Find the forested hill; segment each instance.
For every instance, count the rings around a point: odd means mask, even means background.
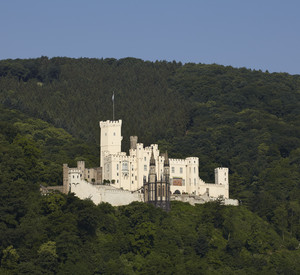
[[[5,108],[17,109],[28,115],[41,119],[65,130],[74,136],[94,146],[99,144],[99,120],[112,119],[112,95],[115,91],[116,119],[123,119],[124,150],[128,149],[129,135],[139,135],[139,141],[148,144],[158,142],[162,150],[167,149],[171,157],[195,156],[200,158],[200,177],[207,181],[212,181],[214,168],[218,166],[230,167],[230,196],[241,200],[242,204],[271,224],[283,238],[290,235],[300,239],[300,170],[300,76],[281,73],[272,73],[214,65],[196,64],[191,63],[183,65],[175,62],[149,62],[131,58],[119,59],[88,59],[52,58],[42,57],[37,59],[0,61],[0,101]],[[94,149],[87,152],[96,161],[90,165],[98,165],[98,149]]]

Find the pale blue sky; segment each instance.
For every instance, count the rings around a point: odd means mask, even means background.
[[[173,0],[147,1],[139,0],[48,0],[0,0],[0,59],[14,58],[32,58],[44,55],[50,57],[59,56],[76,57],[112,58],[134,57],[152,61],[160,60],[202,63],[210,64],[214,63],[254,69],[268,70],[272,72],[287,72],[293,74],[300,74],[300,0],[200,0],[196,1],[188,0],[181,1]]]

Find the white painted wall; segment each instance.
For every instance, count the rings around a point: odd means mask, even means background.
[[[136,192],[132,192],[115,188],[111,186],[99,185],[93,185],[82,179],[73,178],[73,174],[75,177],[75,173],[71,173],[70,182],[71,190],[75,195],[81,199],[90,199],[96,204],[103,202],[109,203],[114,206],[118,206],[125,205],[129,204],[134,201],[143,201],[143,194]]]

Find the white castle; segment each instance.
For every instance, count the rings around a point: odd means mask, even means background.
[[[159,180],[162,176],[166,154],[161,154],[157,144],[152,144],[148,147],[144,147],[143,143],[138,143],[138,138],[135,136],[130,137],[130,146],[129,155],[121,151],[121,144],[123,138],[121,134],[122,120],[114,121],[100,121],[100,167],[87,169],[83,161],[79,161],[76,168],[69,168],[65,163],[63,167],[63,192],[73,191],[79,198],[84,199],[89,198],[97,204],[101,202],[108,202],[114,205],[123,205],[128,204],[133,201],[144,201],[142,192],[144,179],[148,178],[150,159],[153,151],[156,165],[156,175]],[[215,169],[215,183],[205,183],[199,176],[199,159],[196,157],[190,157],[183,159],[169,159],[170,173],[170,184],[171,200],[180,200],[187,201],[191,203],[199,203],[220,198],[224,200],[226,204],[237,204],[237,200],[229,200],[229,179],[228,168],[221,167]]]

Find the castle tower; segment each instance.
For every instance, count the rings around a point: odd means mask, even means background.
[[[188,193],[192,194],[196,194],[197,192],[197,188],[199,177],[199,173],[198,169],[199,165],[199,159],[196,157],[188,157],[187,159],[186,157],[187,167],[187,180],[186,185],[187,189],[186,189]]]
[[[228,168],[220,167],[215,169],[215,184],[218,185],[224,185],[226,193],[225,194],[225,198],[229,198],[229,170]]]
[[[130,136],[130,149],[136,150],[137,148],[138,137],[136,136]]]
[[[110,154],[116,154],[121,152],[121,144],[123,137],[121,136],[121,132],[122,120],[115,121],[111,121],[107,120],[108,121],[100,121],[100,166],[103,170],[104,164],[104,157]]]

